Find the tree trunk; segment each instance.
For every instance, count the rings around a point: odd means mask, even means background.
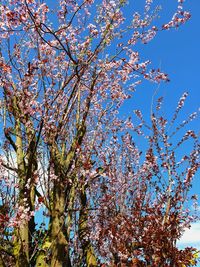
[[[4,260],[1,254],[0,255],[0,267],[6,267]],[[1,253],[1,252],[0,251],[0,253]]]
[[[68,241],[66,235],[67,235],[65,229],[65,219],[64,215],[65,207],[65,195],[64,188],[61,182],[60,184],[56,184],[55,187],[54,194],[55,192],[51,221],[51,262],[50,266],[53,267],[71,267],[71,266],[68,249]]]
[[[29,237],[28,228],[28,224],[27,222],[23,222],[15,232],[14,243],[14,253],[16,261],[15,267],[29,267]]]
[[[80,239],[83,252],[83,257],[82,255],[83,261],[87,267],[94,267],[98,266],[97,264],[97,260],[95,255],[94,248],[93,248],[88,236],[88,216],[87,203],[87,199],[85,190],[85,186],[83,186],[82,189],[80,199],[81,205],[82,207],[81,208],[79,220],[79,237]]]
[[[14,253],[16,260],[16,267],[24,267],[29,266],[29,224],[27,221],[23,220],[20,223],[19,227],[15,230],[14,235]],[[16,144],[17,152],[16,150],[17,158],[18,175],[19,183],[19,192],[18,203],[19,207],[26,208],[25,197],[24,193],[25,193],[26,178],[26,174],[24,158],[23,147],[22,138],[21,125],[20,121],[17,117],[16,119],[16,123],[15,127],[16,133]]]
[[[46,255],[45,250],[41,250],[38,255],[37,259],[36,260],[36,267],[48,267],[49,266],[46,261]]]

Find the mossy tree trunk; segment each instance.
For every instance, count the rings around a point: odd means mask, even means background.
[[[66,203],[64,202],[66,201],[65,196],[65,189],[62,183],[60,184],[55,186],[54,195],[54,200],[52,213],[51,218],[51,263],[50,267],[61,267],[63,266],[70,267],[71,265],[69,258],[68,245],[68,240],[65,224],[65,218],[64,214],[65,208]]]
[[[86,187],[84,184],[81,189],[80,198],[81,207],[79,221],[79,237],[81,242],[82,250],[83,250],[82,261],[89,267],[93,267],[98,266],[97,261],[95,254],[94,248],[93,247],[88,236],[89,231],[88,226],[88,209],[87,202]]]
[[[17,203],[19,208],[20,206],[22,210],[23,210],[27,208],[27,204],[24,200],[28,198],[25,194],[26,178],[26,169],[24,155],[23,150],[22,135],[20,119],[16,118],[16,123],[15,127],[16,135],[16,145],[17,163],[19,190],[18,203]],[[16,261],[16,267],[22,267],[20,266],[28,267],[29,265],[29,231],[28,222],[26,220],[20,221],[19,226],[15,228],[14,235],[14,253]]]
[[[31,118],[27,116],[26,119],[29,123],[29,127],[27,127],[21,123],[20,116],[20,111],[17,104],[17,99],[18,98],[14,97],[13,102],[13,114],[15,121],[15,134],[16,138],[14,143],[10,137],[10,139],[14,149],[16,153],[17,167],[18,189],[18,193],[17,204],[21,211],[27,213],[27,218],[21,219],[18,226],[16,226],[14,232],[13,253],[15,257],[16,264],[14,265],[17,267],[26,267],[30,266],[30,258],[33,250],[32,247],[32,237],[35,230],[34,216],[31,216],[31,212],[34,211],[35,199],[35,191],[36,185],[34,179],[34,173],[37,169],[37,155],[36,157],[37,144]],[[19,212],[17,209],[15,213]],[[25,132],[22,134],[23,130]]]

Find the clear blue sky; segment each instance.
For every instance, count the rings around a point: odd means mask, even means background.
[[[164,115],[171,116],[176,107],[177,102],[184,91],[189,91],[189,96],[187,99],[183,110],[180,114],[179,121],[183,121],[187,116],[189,114],[197,110],[200,106],[200,95],[199,91],[200,83],[200,0],[187,0],[185,3],[185,8],[190,11],[192,17],[186,24],[177,29],[159,32],[157,36],[148,44],[138,47],[142,59],[150,59],[152,62],[152,67],[156,68],[160,67],[165,72],[169,74],[170,82],[161,84],[158,95],[161,95],[165,97],[165,103],[163,111]],[[157,85],[149,82],[143,82],[138,88],[133,98],[123,110],[126,113],[132,114],[132,110],[137,109],[141,109],[148,120],[150,113],[151,100]],[[163,5],[160,15],[160,19],[156,21],[158,25],[162,25],[165,22],[169,21],[176,7],[177,0],[159,1],[158,0],[154,3]],[[195,176],[192,192],[197,194],[200,193],[200,172]],[[199,117],[187,127],[189,129],[193,129],[200,133],[200,117]],[[129,1],[134,10],[138,8],[141,9],[144,4],[144,1],[138,0],[132,1],[134,2]],[[130,9],[130,17],[133,10]]]
[[[185,5],[192,15],[192,17],[189,22],[184,25],[177,30],[164,31],[158,34],[153,41],[144,46],[141,47],[141,53],[143,56],[151,59],[154,66],[159,67],[161,63],[162,69],[168,73],[170,77],[170,83],[162,85],[160,90],[170,101],[169,109],[174,105],[181,94],[185,90],[189,91],[190,95],[188,103],[185,108],[190,113],[195,107],[200,106],[199,80],[200,76],[200,68],[199,64],[200,60],[200,0],[187,0]],[[158,2],[163,2],[163,8],[161,12],[161,21],[170,18],[176,2],[175,0],[170,0],[166,1],[155,1]],[[145,83],[139,88],[145,90],[145,95],[148,91],[150,97],[155,87],[156,86],[151,86]],[[139,93],[138,96],[140,99]]]

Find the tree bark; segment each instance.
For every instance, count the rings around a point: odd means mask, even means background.
[[[15,229],[14,236],[14,253],[16,260],[16,267],[24,267],[29,266],[29,225],[27,221],[23,220],[22,222],[21,220],[19,227]],[[15,127],[16,133],[17,161],[18,172],[19,186],[19,192],[18,205],[23,208],[25,209],[25,203],[24,199],[25,197],[24,192],[26,177],[24,158],[23,148],[22,137],[20,120],[16,117],[16,123]]]
[[[82,259],[83,257],[83,262],[89,267],[94,267],[98,266],[97,264],[97,260],[95,254],[94,249],[89,239],[88,234],[88,217],[87,202],[86,191],[85,186],[82,186],[81,194],[80,196],[81,208],[79,220],[79,237],[80,239],[83,252],[83,254]]]
[[[14,246],[14,253],[16,261],[15,267],[29,267],[29,243],[28,245],[29,238],[28,227],[28,223],[26,223],[22,225],[15,231]]]
[[[71,266],[68,249],[68,242],[65,231],[65,219],[64,215],[65,207],[65,192],[62,183],[58,184],[56,184],[54,191],[54,201],[51,220],[51,262],[50,266],[53,267],[71,267]]]

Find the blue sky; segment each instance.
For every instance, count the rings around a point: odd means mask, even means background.
[[[190,97],[188,105],[185,107],[187,112],[191,112],[192,108],[194,109],[198,107],[200,103],[199,98],[199,83],[200,69],[199,65],[200,59],[200,19],[199,15],[200,11],[200,4],[199,0],[192,0],[188,1],[187,0],[185,5],[192,15],[190,21],[178,29],[174,30],[164,31],[158,34],[153,41],[144,46],[141,47],[141,52],[143,56],[152,59],[152,64],[156,67],[160,67],[169,74],[170,79],[170,83],[164,84],[160,87],[160,91],[170,100],[172,105],[175,105],[182,92],[186,90],[190,92]],[[174,3],[172,6],[164,4],[161,13],[161,21],[169,19],[174,9]],[[140,87],[142,89],[151,96],[155,86],[149,85],[147,90],[147,84]],[[137,101],[140,97],[139,91],[137,95],[138,96]],[[169,0],[164,2],[177,2]],[[156,2],[162,2],[161,0]]]
[[[190,93],[185,103],[184,109],[180,112],[178,122],[180,123],[187,118],[188,115],[198,110],[200,106],[200,95],[199,90],[200,84],[199,80],[200,76],[200,68],[199,64],[200,60],[200,0],[187,0],[184,5],[186,10],[190,12],[192,16],[190,20],[179,28],[159,32],[152,41],[145,45],[140,45],[135,47],[136,51],[139,51],[142,60],[150,59],[152,68],[159,68],[169,74],[170,82],[166,83],[161,83],[158,92],[157,96],[164,96],[164,104],[162,111],[165,117],[171,118],[176,107],[179,99],[185,90]],[[132,115],[134,109],[140,109],[144,115],[145,118],[148,122],[150,115],[152,97],[158,85],[145,80],[141,85],[138,86],[133,98],[126,103],[122,108],[122,112]],[[155,25],[162,25],[170,20],[173,14],[176,10],[177,4],[177,0],[154,0],[155,5],[161,5],[160,18],[155,21]],[[134,0],[133,2],[129,1],[129,13],[126,14],[128,19],[131,17],[133,12],[139,10],[142,14],[145,0]],[[196,130],[200,135],[200,117],[199,117],[188,125],[187,129],[191,129]],[[194,185],[191,193],[199,193],[200,184],[199,173],[194,180]]]
[[[161,84],[159,90],[159,95],[163,95],[165,98],[164,113],[167,115],[171,115],[175,108],[178,100],[184,91],[189,91],[189,96],[185,104],[183,111],[180,115],[180,123],[189,114],[197,110],[200,106],[200,80],[199,82],[200,74],[200,0],[192,0],[190,1],[186,1],[185,5],[192,15],[191,19],[184,25],[176,30],[175,29],[158,33],[154,40],[146,45],[141,46],[141,56],[151,59],[152,65],[156,68],[161,66],[161,69],[169,74],[170,82]],[[134,96],[132,104],[134,109],[141,108],[148,118],[149,115],[151,100],[154,92],[157,87],[157,85],[148,82],[144,82],[139,87]],[[174,3],[172,6],[164,4],[161,13],[162,21],[171,16],[174,7]],[[200,133],[200,118],[198,118],[188,126]],[[200,185],[200,180],[195,183],[198,194]],[[177,2],[169,0],[168,3]]]
[[[152,67],[157,68],[161,67],[163,71],[169,74],[170,82],[168,83],[162,83],[159,90],[159,94],[164,96],[166,99],[165,101],[171,104],[165,107],[167,113],[173,111],[178,100],[184,91],[189,91],[189,97],[184,109],[186,114],[196,110],[200,105],[199,81],[200,75],[200,68],[199,64],[200,60],[200,0],[188,0],[185,4],[186,9],[191,12],[192,18],[184,25],[177,29],[159,32],[155,38],[151,42],[146,45],[142,45],[137,48],[140,53],[142,59],[150,59],[152,63]],[[133,104],[136,107],[146,108],[148,102],[150,103],[154,91],[157,86],[154,84],[148,82],[144,82],[139,88],[134,96]],[[161,18],[157,20],[157,24],[162,25],[164,21],[169,20],[175,10],[177,0],[159,1],[158,0],[154,2],[163,5],[162,9],[160,13]],[[130,7],[134,7],[134,9],[141,8],[143,6],[144,0],[135,0],[136,5],[130,3]],[[126,14],[131,16],[132,9],[130,14]]]

